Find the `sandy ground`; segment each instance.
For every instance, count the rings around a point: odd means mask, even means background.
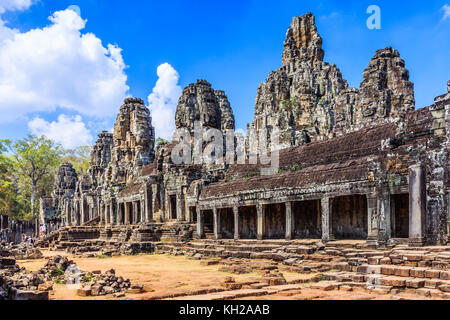
[[[144,285],[145,293],[139,294],[128,294],[124,297],[116,298],[111,295],[96,297],[80,297],[76,295],[76,290],[63,284],[55,284],[49,298],[56,300],[108,300],[115,299],[142,300],[163,297],[174,294],[185,293],[189,295],[203,289],[220,288],[220,282],[228,276],[234,277],[237,282],[248,280],[263,275],[256,272],[239,275],[219,271],[220,265],[203,266],[200,261],[187,259],[185,256],[153,255],[124,256],[103,258],[79,258],[68,255],[77,265],[81,270],[88,271],[100,270],[104,272],[112,268],[116,269],[116,275],[131,279],[131,284],[139,284]],[[323,291],[315,289],[306,288],[304,289],[278,293],[272,295],[243,298],[247,300],[265,300],[269,299],[284,300],[320,300],[324,299],[337,300],[350,300],[391,299],[393,295],[385,295],[370,293],[357,289],[353,292],[333,291]],[[29,270],[36,270],[44,266],[46,259],[30,260],[18,261],[19,265],[25,267]],[[311,277],[311,275],[283,272],[285,279],[289,281]],[[67,255],[65,252],[43,251],[45,257],[57,254]],[[417,295],[408,297],[418,299]]]

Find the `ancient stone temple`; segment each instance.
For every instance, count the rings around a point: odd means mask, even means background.
[[[173,153],[180,153],[180,139],[156,145],[150,110],[138,98],[127,98],[119,110],[113,134],[102,132],[92,152],[91,166],[86,174],[78,176],[68,164],[63,165],[56,179],[55,191],[50,199],[42,199],[41,214],[53,212],[59,228],[60,239],[72,240],[89,239],[111,243],[149,243],[198,239],[254,239],[260,241],[267,239],[320,239],[325,242],[342,239],[365,240],[369,247],[385,247],[402,243],[414,246],[448,244],[450,231],[449,204],[450,200],[449,157],[450,131],[450,81],[446,93],[436,98],[431,106],[415,109],[414,86],[409,80],[409,72],[398,51],[389,47],[377,51],[364,72],[360,88],[350,88],[337,67],[324,61],[325,55],[313,14],[294,18],[286,34],[280,68],[268,75],[267,80],[258,87],[253,120],[248,129],[258,131],[266,130],[267,139],[276,128],[279,132],[279,170],[268,175],[261,174],[265,164],[220,162],[209,164],[191,162],[179,164],[173,161]],[[204,79],[185,87],[179,100],[175,118],[176,128],[186,130],[194,141],[196,123],[206,130],[226,133],[234,130],[234,117],[230,103],[224,91],[216,90]],[[192,147],[204,149],[207,143],[203,142]]]

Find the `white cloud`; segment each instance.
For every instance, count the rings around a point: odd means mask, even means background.
[[[156,137],[160,137],[168,140],[172,140],[172,135],[175,129],[175,114],[178,100],[182,93],[182,88],[178,85],[179,75],[177,71],[168,63],[165,63],[158,66],[157,71],[158,79],[152,93],[148,97],[148,101],[152,116],[152,123],[155,128],[156,133]]]
[[[38,116],[28,123],[28,127],[32,133],[38,136],[44,135],[49,139],[61,144],[65,149],[71,149],[80,146],[91,145],[93,141],[93,137],[82,121],[82,117],[78,115],[73,117],[61,114],[56,121],[48,122]]]
[[[450,5],[446,4],[442,7],[442,9],[444,12],[444,14],[442,20],[446,20],[446,19],[450,18]]]
[[[24,10],[29,8],[35,1],[36,0],[1,0],[0,3],[0,14],[5,12],[8,11]]]
[[[127,77],[124,71],[126,67],[119,47],[109,44],[104,48],[100,39],[92,33],[81,34],[87,21],[82,19],[75,11],[70,9],[56,12],[49,19],[52,23],[47,27],[34,29],[24,33],[8,28],[0,19],[0,123],[15,120],[28,114],[43,111],[55,111],[58,107],[74,111],[79,114],[94,117],[110,117],[115,115],[129,88],[126,83]],[[0,11],[26,8],[32,2],[25,0],[1,0]]]

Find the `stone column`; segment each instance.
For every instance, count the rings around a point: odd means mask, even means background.
[[[379,195],[378,200],[379,223],[378,237],[379,241],[378,245],[384,245],[391,237],[391,197],[389,191]]]
[[[258,203],[256,206],[257,212],[257,239],[260,240],[264,239],[265,235],[265,225],[266,221],[265,220],[266,206],[262,206],[264,205]]]
[[[220,216],[220,212],[218,212],[217,208],[213,208],[213,212],[214,234],[214,239],[216,240],[221,239],[221,235]]]
[[[239,210],[237,206],[235,206],[233,207],[234,221],[234,239],[236,240],[240,239],[239,222]]]
[[[149,222],[152,221],[152,190],[147,186],[145,190],[145,222]]]
[[[426,174],[425,167],[421,164],[417,164],[410,167],[409,178],[409,246],[423,246],[426,241]]]
[[[115,224],[114,215],[114,209],[113,202],[111,202],[109,206],[110,222],[110,224],[111,226]]]
[[[368,225],[368,229],[367,244],[372,246],[376,246],[378,243],[378,220],[377,199],[377,195],[375,194],[369,194],[365,197],[367,197],[367,209]]]
[[[100,205],[99,216],[100,214],[100,225],[105,224],[106,224],[107,220],[106,214],[107,216],[107,214],[105,205],[102,202]]]
[[[145,197],[141,197],[140,206],[140,222],[146,222],[147,217],[146,204]]]
[[[293,236],[294,230],[294,225],[295,225],[293,212],[292,211],[292,202],[289,201],[285,203],[286,226],[286,237],[285,235],[286,240],[291,240]]]
[[[180,192],[177,192],[176,195],[176,220],[178,221],[182,221],[182,207],[183,205],[181,199]]]
[[[332,227],[332,201],[329,197],[325,197],[321,199],[321,204],[322,226],[322,241],[326,242],[332,240],[333,240]]]
[[[133,224],[138,224],[140,219],[140,217],[138,217],[139,207],[138,209],[139,204],[138,206],[138,201],[134,201],[133,204]]]
[[[84,199],[82,198],[80,202],[81,202],[80,209],[80,214],[81,220],[79,225],[82,225],[85,221],[85,210]]]
[[[120,225],[122,223],[122,219],[124,212],[123,214],[122,207],[122,203],[117,202],[116,213],[117,216],[116,225]]]
[[[197,218],[197,235],[199,238],[203,238],[204,234],[204,226],[203,215],[200,209],[197,206],[196,210]]]
[[[126,202],[124,202],[124,221],[127,226],[130,222],[129,217],[130,212],[129,207],[130,207],[128,203]]]

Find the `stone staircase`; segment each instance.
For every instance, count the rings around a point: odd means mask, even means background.
[[[220,240],[216,241],[205,239],[182,243],[156,243],[156,249],[160,252],[167,253],[184,254],[199,259],[214,257],[236,259],[269,259],[283,264],[287,270],[302,273],[321,272],[321,281],[316,286],[326,286],[325,290],[357,287],[381,293],[409,292],[427,297],[450,299],[450,246],[440,246],[417,248],[412,248],[401,244],[385,249],[371,249],[366,246],[364,241],[332,241],[325,244],[318,240]]]

